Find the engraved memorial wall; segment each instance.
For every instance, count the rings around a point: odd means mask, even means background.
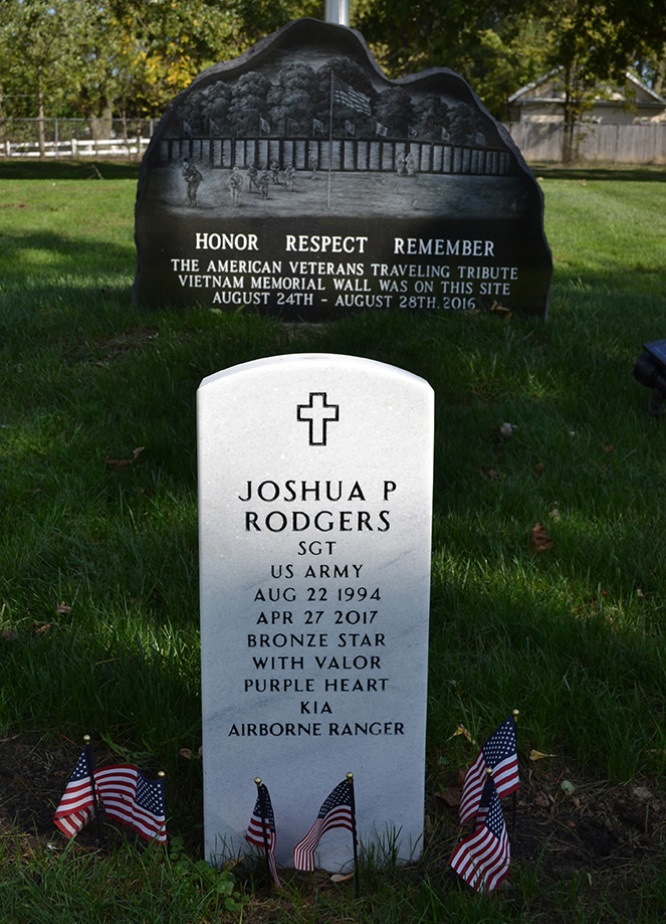
[[[496,304],[546,317],[553,263],[543,230],[543,198],[534,177],[504,127],[493,119],[463,79],[445,67],[391,81],[379,70],[359,33],[346,27],[300,19],[271,35],[238,59],[208,69],[175,99],[158,126],[142,164],[136,203],[137,270],[132,296],[141,305],[200,305],[231,311],[242,309],[311,321],[340,317],[354,311],[399,309],[431,313],[489,309]]]
[[[394,837],[401,862],[420,855],[423,824],[434,411],[432,390],[426,381],[392,366],[348,356],[301,354],[258,360],[206,377],[198,391],[199,501],[205,848],[209,860],[248,850],[244,839],[257,776],[268,783],[276,819],[278,864],[291,866],[293,848],[312,824],[323,798],[348,771],[355,776],[358,836],[363,846],[390,844]],[[353,855],[348,833],[333,830],[319,843],[318,866],[334,871],[348,867]]]

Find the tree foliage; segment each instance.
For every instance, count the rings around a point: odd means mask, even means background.
[[[111,116],[159,116],[177,93],[209,65],[238,56],[247,47],[290,20],[304,16],[323,17],[325,0],[134,0],[0,0],[0,116],[77,115],[94,121]],[[360,30],[382,68],[391,77],[435,67],[450,67],[469,82],[496,117],[505,118],[507,96],[553,67],[562,67],[567,82],[568,118],[575,121],[584,109],[586,94],[598,81],[616,77],[632,65],[660,87],[664,77],[666,23],[662,0],[451,0],[436,4],[426,0],[358,0],[351,5],[352,25]],[[308,69],[296,67],[290,77],[289,93],[261,101],[262,113],[269,121],[298,120],[304,87],[310,93]],[[222,93],[207,102],[207,119],[227,118],[229,102]],[[401,119],[407,123],[415,114],[402,113]],[[389,104],[399,106],[396,97]]]

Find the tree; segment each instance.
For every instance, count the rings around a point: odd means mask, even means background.
[[[609,81],[624,83],[627,69],[643,55],[662,50],[666,39],[666,17],[658,14],[654,0],[631,4],[626,0],[607,0],[603,3],[592,0],[551,0],[549,14],[543,18],[549,25],[550,45],[546,59],[551,66],[560,68],[564,97],[564,127],[562,161],[569,164],[576,156],[577,129],[585,113],[591,106],[600,84]]]
[[[663,13],[663,0],[452,0],[436,5],[424,0],[357,0],[355,25],[362,31],[379,63],[391,77],[433,66],[448,66],[466,79],[497,118],[506,118],[505,102],[514,90],[556,67],[562,67],[565,95],[565,159],[575,155],[574,133],[599,82],[621,78],[629,66],[649,62],[657,80],[666,45],[666,17]]]
[[[1,61],[3,84],[6,80],[12,87],[23,91],[16,94],[20,103],[16,108],[37,119],[40,154],[45,155],[46,145],[45,119],[47,106],[55,113],[66,104],[68,94],[75,85],[74,75],[81,72],[80,50],[89,11],[89,4],[82,0],[5,0],[0,17],[0,40],[3,50]]]

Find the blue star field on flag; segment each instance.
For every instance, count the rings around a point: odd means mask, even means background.
[[[516,791],[520,785],[517,755],[517,746],[514,716],[510,716],[492,734],[483,745],[473,764],[469,768],[464,779],[459,811],[461,824],[465,824],[477,816],[479,809],[488,771],[492,774],[498,796],[500,799]]]

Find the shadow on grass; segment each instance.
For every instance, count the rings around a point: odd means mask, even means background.
[[[19,179],[34,180],[65,180],[96,179],[113,180],[138,178],[139,162],[90,160],[27,161],[17,159],[0,162],[0,180],[15,180]]]
[[[3,247],[2,270],[5,283],[13,279],[24,289],[26,280],[44,280],[45,295],[52,295],[62,287],[53,281],[53,274],[71,277],[68,288],[86,285],[86,273],[96,278],[102,273],[122,273],[131,276],[135,272],[133,243],[117,244],[95,238],[71,237],[46,230],[19,234],[3,234]]]

